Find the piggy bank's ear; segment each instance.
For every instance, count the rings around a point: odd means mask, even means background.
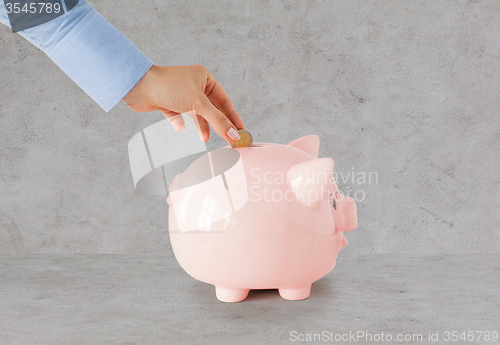
[[[302,150],[303,151],[313,156],[314,157],[318,158],[320,141],[318,136],[316,135],[309,135],[296,139],[287,145],[292,146]]]
[[[288,182],[295,194],[298,201],[307,206],[315,209],[319,207],[324,198],[329,195],[331,188],[333,176],[334,161],[330,158],[318,158],[295,164],[289,167],[287,174]]]

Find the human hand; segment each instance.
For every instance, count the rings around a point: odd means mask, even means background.
[[[206,68],[200,65],[184,66],[160,66],[154,65],[123,99],[131,109],[137,112],[146,112],[158,110],[169,120],[177,131],[181,131],[186,127],[181,113],[186,113],[192,117],[196,116],[200,138],[204,142],[208,141],[210,134],[209,122],[216,132],[229,143],[240,139],[237,129],[244,129],[243,121],[236,111],[229,97],[222,87]]]

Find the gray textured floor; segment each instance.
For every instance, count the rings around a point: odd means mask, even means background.
[[[338,334],[361,331],[377,334],[423,334],[423,343],[428,343],[428,334],[439,332],[441,340],[445,331],[500,331],[500,255],[466,255],[410,256],[373,254],[356,256],[340,255],[336,267],[328,276],[313,284],[311,297],[302,301],[287,301],[280,298],[276,290],[251,291],[248,298],[241,303],[229,304],[217,301],[212,286],[196,281],[183,272],[172,255],[24,255],[0,256],[0,345],[24,344],[287,344],[294,343],[291,332],[304,335],[326,331]],[[360,339],[356,344],[366,343]]]

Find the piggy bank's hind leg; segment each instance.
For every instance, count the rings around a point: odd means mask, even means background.
[[[219,300],[225,302],[239,302],[245,299],[249,293],[249,289],[239,289],[225,288],[216,286],[216,295]]]
[[[289,300],[300,300],[305,299],[310,296],[311,285],[308,285],[308,286],[300,288],[279,288],[279,293],[282,298]]]

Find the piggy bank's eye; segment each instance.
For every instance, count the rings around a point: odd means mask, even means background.
[[[334,196],[332,196],[334,195],[330,193],[328,196],[329,199],[332,204],[333,207],[336,211],[336,200]]]

